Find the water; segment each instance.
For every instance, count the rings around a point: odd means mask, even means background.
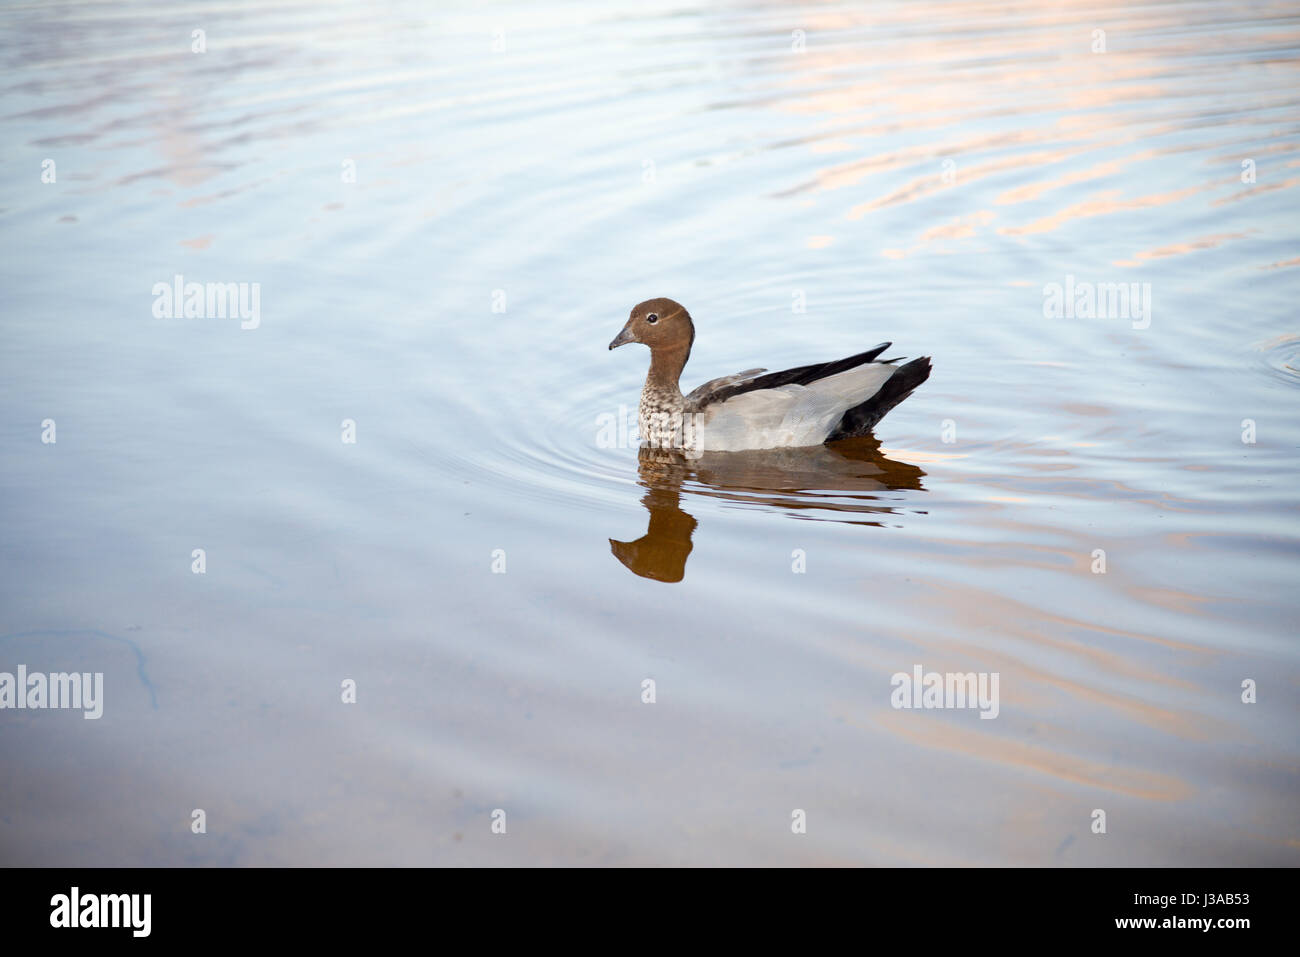
[[[67,4],[11,4],[0,11],[4,350],[0,355],[0,670],[104,672],[104,717],[56,711],[0,711],[0,862],[15,864],[1296,864],[1300,853],[1300,654],[1295,643],[1300,364],[1297,288],[1300,163],[1300,14],[1288,3],[1012,4],[426,6],[414,3]],[[933,355],[935,374],[865,441],[802,453],[642,460],[617,431],[634,413],[647,354],[605,349],[634,303],[658,295],[686,303],[700,330],[683,385],[754,366],[779,368],[848,355],[888,338],[896,356]],[[999,674],[1000,713],[891,708],[891,675],[924,670]],[[155,284],[258,283],[259,320],[155,318]],[[1045,286],[1149,283],[1146,315],[1045,316]]]

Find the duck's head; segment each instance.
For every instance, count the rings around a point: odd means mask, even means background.
[[[644,343],[654,351],[674,352],[683,349],[689,352],[694,340],[694,329],[690,314],[678,303],[668,298],[654,298],[641,303],[633,308],[623,329],[608,346],[610,350],[628,343]]]

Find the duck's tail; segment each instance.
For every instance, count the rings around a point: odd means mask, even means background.
[[[847,410],[825,441],[829,442],[869,434],[886,414],[910,395],[912,391],[928,379],[931,372],[931,357],[920,357],[900,366],[878,391],[867,400]]]

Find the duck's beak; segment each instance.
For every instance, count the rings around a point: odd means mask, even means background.
[[[623,329],[610,343],[608,349],[612,350],[617,347],[635,341],[634,334],[631,328],[631,322],[623,328]]]

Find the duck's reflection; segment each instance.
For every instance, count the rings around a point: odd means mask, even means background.
[[[641,500],[650,515],[647,533],[631,543],[610,539],[611,551],[626,567],[639,576],[665,582],[682,581],[698,521],[682,508],[683,486],[692,495],[718,498],[788,511],[819,510],[825,520],[867,525],[884,525],[884,515],[897,513],[897,504],[882,501],[882,494],[895,490],[921,490],[924,473],[919,467],[883,455],[878,440],[866,437],[813,448],[701,454],[693,458],[670,450],[641,449],[639,455],[639,484],[647,490]]]

